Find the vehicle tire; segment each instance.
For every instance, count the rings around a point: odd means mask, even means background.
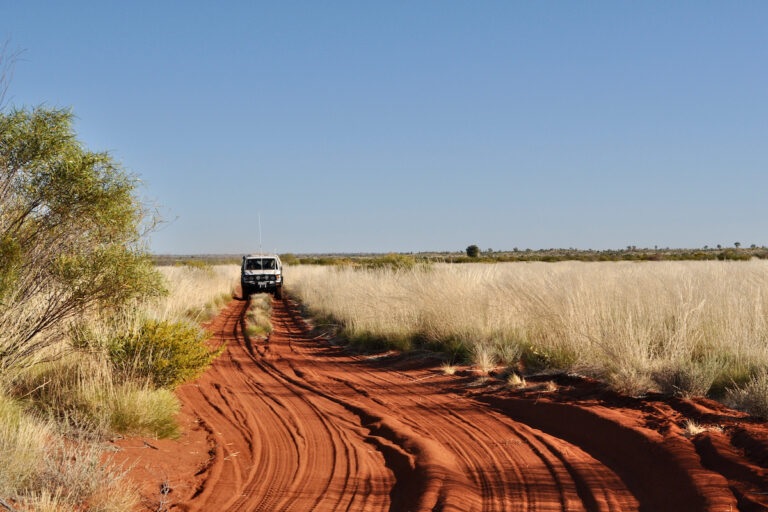
[[[242,297],[244,300],[248,299],[249,295],[250,295],[250,291],[248,287],[245,283],[241,283],[241,287]]]
[[[277,299],[281,299],[283,298],[282,285],[276,287],[274,293],[274,297]]]

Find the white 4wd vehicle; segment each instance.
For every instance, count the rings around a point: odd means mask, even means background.
[[[250,255],[243,256],[241,268],[241,286],[244,299],[253,293],[263,292],[272,293],[275,298],[281,299],[283,282],[282,273],[282,264],[278,255]]]

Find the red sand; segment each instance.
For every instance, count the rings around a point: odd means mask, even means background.
[[[116,459],[132,466],[131,477],[141,486],[144,502],[140,510],[219,511],[369,511],[378,510],[403,511],[583,511],[755,511],[768,509],[768,426],[709,400],[692,401],[651,396],[639,399],[615,395],[593,380],[557,377],[558,390],[550,393],[534,383],[523,391],[510,391],[494,378],[482,386],[474,386],[477,376],[466,372],[451,376],[443,375],[436,360],[423,356],[388,354],[377,357],[354,356],[322,339],[314,339],[291,301],[274,301],[273,331],[268,340],[250,340],[242,333],[247,302],[234,299],[210,325],[216,341],[228,343],[226,351],[200,379],[177,390],[183,406],[180,418],[184,432],[179,440],[128,439],[117,442]],[[688,438],[683,429],[685,419],[722,428]]]

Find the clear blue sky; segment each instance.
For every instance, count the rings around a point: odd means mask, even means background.
[[[258,248],[257,214],[261,213],[263,249],[297,253],[460,250],[475,242],[483,249],[571,247],[585,248],[733,246],[768,243],[768,2],[492,1],[285,1],[265,2],[0,0],[0,39],[25,52],[16,65],[7,100],[15,106],[43,104],[74,109],[79,136],[91,150],[107,150],[146,183],[142,194],[160,204],[168,223],[151,237],[151,249],[159,253],[240,253]]]

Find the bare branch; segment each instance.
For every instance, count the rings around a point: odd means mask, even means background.
[[[5,41],[0,48],[0,111],[5,107],[5,99],[13,74],[16,61],[23,52],[20,50],[9,50],[9,41]]]

